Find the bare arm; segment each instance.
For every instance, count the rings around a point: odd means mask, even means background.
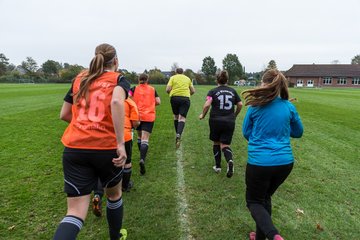
[[[156,106],[161,104],[161,102],[160,97],[156,97],[155,100],[155,104]]]
[[[235,117],[237,117],[241,110],[243,105],[241,101],[237,103],[237,105],[235,113]]]
[[[112,114],[113,124],[116,136],[117,146],[117,152],[119,157],[113,159],[113,162],[115,166],[120,167],[124,166],[125,162],[127,156],[126,155],[124,144],[124,119],[125,121],[124,104],[126,94],[123,88],[116,86],[113,91],[113,93],[111,103],[111,112]]]
[[[137,121],[131,120],[132,127],[135,128],[136,128],[140,125],[140,121],[136,120]]]
[[[172,88],[172,86],[168,85],[166,87],[166,92],[169,94],[171,92]]]
[[[190,95],[193,95],[195,93],[195,89],[193,85],[192,85],[189,87],[190,91]]]
[[[203,112],[199,115],[199,119],[201,120],[204,119],[211,105],[212,101],[211,97],[210,99],[208,99],[205,103],[203,107]]]
[[[60,115],[60,119],[69,123],[71,122],[72,118],[72,104],[65,101],[64,102],[61,109]]]

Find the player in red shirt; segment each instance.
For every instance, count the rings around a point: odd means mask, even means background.
[[[133,87],[129,93],[132,97],[136,104],[138,108],[140,119],[140,124],[137,129],[138,135],[138,145],[140,153],[140,162],[139,160],[140,168],[140,174],[144,175],[146,171],[145,168],[145,162],[148,149],[149,142],[149,138],[153,128],[156,115],[155,107],[161,103],[160,98],[154,88],[148,84],[149,78],[148,74],[141,74],[139,77],[139,84],[135,87]]]
[[[75,79],[69,92],[70,98],[66,97],[61,110],[60,118],[70,123],[62,136],[62,142],[65,147],[63,154],[64,189],[67,194],[67,213],[59,225],[54,236],[53,240],[75,239],[82,227],[87,214],[92,190],[99,178],[105,190],[107,197],[107,219],[109,227],[110,240],[126,239],[126,230],[121,230],[123,213],[121,182],[126,156],[124,141],[124,103],[130,84],[115,71],[118,67],[118,60],[115,48],[108,44],[102,44],[96,47],[94,56],[87,71],[80,73]]]

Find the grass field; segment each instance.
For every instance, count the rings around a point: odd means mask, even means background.
[[[237,123],[232,145],[235,161],[235,173],[232,179],[226,179],[225,171],[217,175],[212,170],[213,160],[211,143],[208,139],[208,120],[198,121],[206,94],[212,86],[198,86],[192,102],[180,149],[175,152],[173,122],[168,97],[165,93],[165,86],[155,86],[163,102],[157,109],[157,119],[150,141],[146,176],[139,176],[138,153],[136,146],[133,152],[133,179],[136,187],[129,193],[123,193],[125,212],[123,225],[129,232],[128,239],[247,239],[248,233],[256,227],[245,205],[244,173],[247,155],[246,142],[242,136],[241,125],[246,109],[241,112]],[[291,140],[296,161],[293,172],[273,197],[273,216],[275,224],[286,239],[294,240],[307,239],[360,239],[360,101],[360,89],[291,89],[291,96],[299,99],[295,104],[303,121],[305,131],[302,139]],[[1,181],[0,196],[0,239],[51,239],[66,210],[66,199],[63,190],[63,178],[61,160],[63,146],[59,140],[66,126],[58,117],[62,102],[69,85],[16,85],[0,84],[0,177]],[[90,212],[78,239],[108,239],[106,217],[96,218]]]

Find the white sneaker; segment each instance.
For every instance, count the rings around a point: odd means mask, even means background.
[[[217,168],[216,166],[213,166],[213,169],[216,173],[220,173],[221,172],[221,168]]]

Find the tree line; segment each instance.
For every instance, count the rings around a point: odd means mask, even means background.
[[[71,82],[78,73],[79,73],[86,68],[77,64],[72,65],[68,63],[62,63],[52,60],[48,60],[40,65],[31,57],[28,57],[17,66],[9,62],[9,60],[4,53],[0,53],[0,82],[16,83],[21,82],[52,83],[64,83]],[[237,54],[227,54],[222,61],[222,68],[218,68],[215,63],[215,60],[210,56],[205,57],[203,60],[201,69],[195,72],[191,69],[185,69],[184,74],[194,81],[195,84],[215,84],[217,71],[227,70],[229,74],[230,85],[236,81],[241,79],[246,80],[250,80],[255,82],[259,82],[263,72],[267,69],[277,68],[275,60],[270,60],[266,68],[259,72],[245,72],[245,67],[241,64]],[[149,70],[145,69],[144,72],[148,74],[152,84],[166,84],[170,76],[174,75],[176,68],[179,67],[177,63],[173,63],[171,67],[171,71],[162,71],[156,67]],[[124,69],[119,70],[133,83],[137,82],[138,73]],[[357,55],[352,59],[351,64],[360,64],[360,55]]]

